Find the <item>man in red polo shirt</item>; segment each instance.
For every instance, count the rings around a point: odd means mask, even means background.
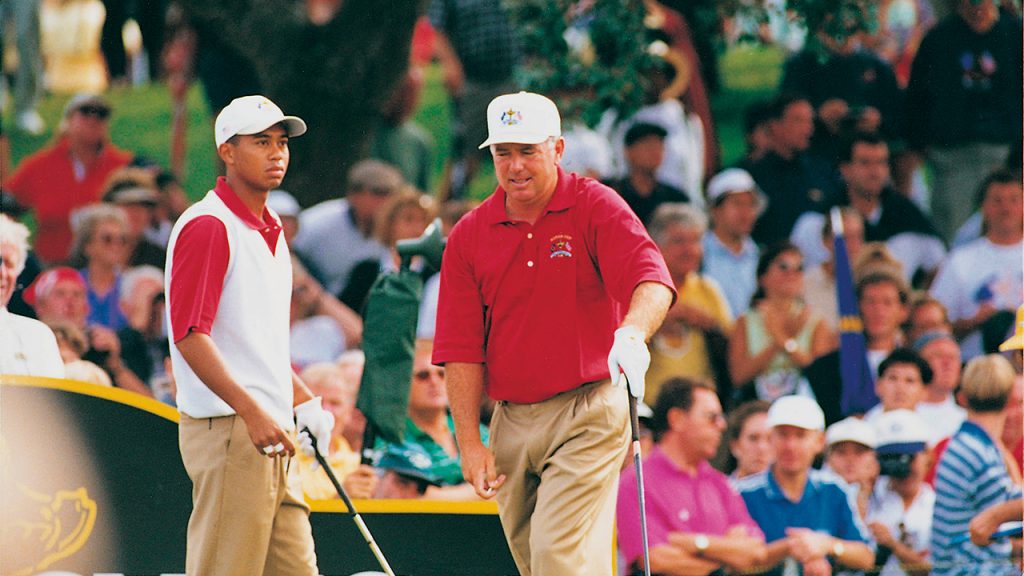
[[[626,382],[633,397],[641,397],[649,356],[645,341],[655,332],[675,296],[662,255],[628,206],[613,190],[593,180],[564,172],[558,167],[564,148],[557,107],[542,95],[522,92],[495,97],[487,111],[489,137],[480,147],[490,147],[499,185],[494,194],[459,222],[450,235],[443,263],[433,362],[446,365],[448,388],[464,476],[482,498],[497,497],[502,526],[521,575],[611,575],[612,533],[619,466],[625,456],[629,433]],[[483,392],[498,401],[491,424],[490,448],[483,445],[477,424]]]
[[[20,204],[31,207],[38,223],[35,246],[36,254],[48,264],[58,264],[67,259],[72,237],[69,217],[75,209],[99,201],[106,181],[111,174],[133,161],[133,154],[118,148],[110,142],[109,131],[110,105],[102,96],[90,94],[78,94],[66,104],[60,135],[54,144],[27,157],[10,176],[3,174],[4,188],[13,193]]]

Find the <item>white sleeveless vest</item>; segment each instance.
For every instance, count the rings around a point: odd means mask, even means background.
[[[203,199],[185,211],[174,226],[168,243],[165,288],[170,302],[174,247],[180,232],[188,221],[210,214],[226,226],[230,257],[221,297],[210,335],[234,380],[285,430],[293,430],[293,394],[289,348],[289,322],[292,273],[290,256],[283,234],[279,235],[275,252],[271,253],[263,236],[236,216],[214,191],[209,191]],[[195,419],[230,415],[236,412],[200,380],[172,343],[169,348],[177,387],[177,407],[183,413]],[[168,306],[167,318],[170,334],[174,333]]]

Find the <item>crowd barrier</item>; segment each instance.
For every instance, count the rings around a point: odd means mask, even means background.
[[[0,375],[0,494],[3,520],[0,524],[0,575],[23,576],[54,572],[88,575],[180,574],[184,572],[186,529],[191,507],[191,484],[183,468],[177,444],[177,410],[156,401],[124,390],[65,380]],[[355,504],[397,575],[515,575],[516,569],[504,540],[494,502],[459,503],[413,500],[355,500]],[[381,569],[340,501],[311,501],[311,521],[320,571],[325,575],[344,576]]]

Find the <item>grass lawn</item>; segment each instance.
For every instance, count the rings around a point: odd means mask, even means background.
[[[722,56],[720,62],[723,89],[712,100],[724,160],[728,165],[743,154],[742,113],[748,104],[773,92],[779,78],[782,56],[778,50],[756,47],[740,47]],[[114,107],[111,129],[112,139],[117,145],[147,157],[164,166],[169,165],[172,105],[168,91],[161,85],[152,84],[147,86],[114,89],[107,94]],[[200,87],[196,86],[188,94],[187,158],[184,179],[185,189],[193,199],[198,199],[211,187],[217,170],[213,148],[212,121]],[[438,182],[448,153],[449,131],[449,109],[438,66],[427,69],[427,81],[416,118],[434,137],[437,149],[434,183]],[[48,95],[39,109],[50,131],[35,138],[9,128],[13,165],[51,140],[69,95]],[[474,198],[484,198],[494,189],[493,167],[486,162],[469,189]],[[4,117],[4,126],[12,127],[12,118]]]

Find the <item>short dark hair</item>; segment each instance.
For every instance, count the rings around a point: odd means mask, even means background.
[[[717,395],[717,390],[714,384],[704,379],[681,377],[674,377],[665,381],[661,386],[652,410],[653,414],[650,425],[655,441],[659,440],[664,432],[668,430],[668,414],[672,408],[678,408],[684,411],[688,411],[692,408],[694,401],[694,393],[696,389],[703,388]]]
[[[733,410],[729,416],[726,434],[729,442],[738,440],[742,434],[742,430],[747,421],[753,416],[762,413],[767,414],[771,404],[767,401],[763,400],[750,400],[740,405]]]
[[[891,367],[895,365],[912,365],[917,368],[924,384],[929,386],[933,377],[933,372],[928,362],[912,349],[903,347],[894,350],[880,364],[878,370],[878,377],[881,378],[884,373]]]
[[[997,184],[1009,184],[1014,183],[1021,184],[1022,180],[1021,171],[1008,168],[998,168],[986,176],[979,185],[976,193],[975,202],[975,206],[979,208],[984,201],[992,185]]]
[[[877,284],[889,284],[896,288],[898,292],[901,304],[906,305],[909,299],[910,292],[906,282],[900,275],[884,267],[872,267],[856,281],[856,296],[858,301],[862,299],[863,292],[867,287]]]
[[[743,114],[743,129],[745,135],[749,135],[756,129],[766,123],[769,119],[769,113],[768,109],[769,105],[769,100],[758,100],[748,105]]]
[[[655,124],[643,122],[638,122],[630,127],[625,134],[624,139],[624,143],[626,147],[630,147],[638,141],[647,137],[654,136],[663,141],[667,135],[667,130],[661,126]]]
[[[855,131],[844,138],[840,149],[839,164],[845,164],[851,162],[853,157],[854,150],[857,144],[866,144],[871,146],[888,145],[887,141],[875,132]]]
[[[782,118],[790,106],[799,102],[809,102],[808,98],[801,94],[793,92],[783,92],[770,99],[765,108],[765,120],[777,120]]]

